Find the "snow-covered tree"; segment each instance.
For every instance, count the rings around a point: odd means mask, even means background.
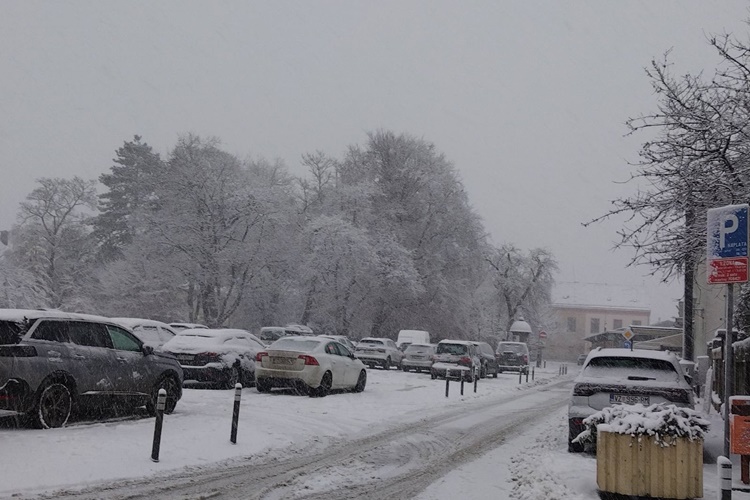
[[[37,179],[38,185],[21,204],[18,214],[18,223],[13,232],[14,244],[7,254],[12,263],[34,276],[35,288],[42,290],[46,307],[79,309],[85,305],[81,301],[88,276],[94,248],[86,222],[89,215],[85,211],[95,209],[96,199],[95,182],[76,177],[72,179],[46,178]]]

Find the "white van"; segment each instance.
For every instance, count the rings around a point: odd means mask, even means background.
[[[427,331],[415,330],[400,330],[396,342],[397,346],[403,351],[409,344],[430,344],[430,335]]]

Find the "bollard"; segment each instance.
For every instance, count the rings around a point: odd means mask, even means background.
[[[529,381],[529,373],[528,366],[525,372],[526,377],[525,378],[525,382],[528,383]]]
[[[161,388],[158,393],[156,409],[156,415],[155,424],[152,447],[151,460],[154,462],[159,462],[160,444],[162,430],[163,418],[166,402],[167,393],[165,389]]]
[[[546,360],[544,360],[543,363],[543,367],[546,368]]]
[[[464,394],[464,378],[462,374],[460,384],[460,395],[463,396]]]
[[[719,456],[717,460],[717,465],[720,485],[720,500],[731,500],[732,496],[732,464],[730,460],[723,456]]]
[[[518,383],[521,384],[522,382],[522,376],[523,370],[519,368],[519,376]]]
[[[474,380],[474,393],[478,392],[477,391],[477,386],[479,378],[480,377],[476,377]]]
[[[562,365],[560,365],[558,369],[558,376],[562,375]]]
[[[240,402],[241,398],[242,386],[239,382],[235,386],[235,393],[233,413],[232,420],[230,440],[232,444],[236,444],[237,440],[237,435],[238,421],[240,409]]]
[[[448,372],[446,369],[446,384],[445,393],[446,399],[449,395],[449,379]]]
[[[534,381],[535,377],[535,370],[533,366],[532,368],[532,381]]]

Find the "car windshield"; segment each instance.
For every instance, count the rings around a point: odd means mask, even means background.
[[[630,357],[614,357],[603,356],[591,358],[583,371],[582,376],[600,378],[614,378],[633,381],[652,380],[667,382],[674,382],[679,381],[680,377],[673,364],[666,360],[650,358]]]
[[[419,345],[411,344],[406,348],[404,352],[407,353],[426,352],[431,350],[430,346],[423,345]]]
[[[466,354],[468,350],[468,346],[463,344],[439,343],[437,349],[437,354],[444,354],[461,355]]]
[[[158,331],[156,327],[144,327],[146,326],[133,329],[133,333],[140,339],[144,342],[154,342],[159,343],[163,341],[159,336]]]
[[[315,340],[299,340],[291,338],[283,338],[271,344],[268,348],[270,350],[284,350],[306,352],[310,352],[320,345],[320,342]]]
[[[169,346],[194,346],[218,344],[222,343],[224,340],[218,337],[193,334],[178,334],[168,342]]]
[[[509,352],[519,354],[525,353],[526,350],[524,344],[515,344],[508,343],[504,344],[499,344],[498,348],[498,352]]]
[[[15,344],[19,342],[21,337],[23,334],[23,329],[22,324],[12,321],[0,321],[0,345],[5,344]]]
[[[358,343],[361,344],[368,344],[379,345],[383,345],[383,342],[379,340],[371,339],[363,339]]]

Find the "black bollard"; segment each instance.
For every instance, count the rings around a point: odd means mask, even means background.
[[[235,386],[235,393],[233,413],[232,419],[231,432],[230,440],[232,444],[236,444],[237,440],[237,435],[238,421],[240,409],[240,402],[241,398],[242,386],[239,382]]]
[[[162,432],[163,418],[166,402],[167,392],[163,388],[159,390],[157,399],[155,424],[152,447],[151,460],[155,462],[159,462],[160,444],[161,436]]]
[[[474,393],[478,392],[477,391],[477,386],[479,378],[480,377],[476,377],[474,380]]]
[[[462,375],[460,383],[460,395],[463,396],[464,394],[464,378]]]
[[[546,368],[546,360],[544,360],[543,363],[543,367]]]
[[[535,375],[535,370],[533,366],[532,368],[532,381],[534,381]]]
[[[720,500],[731,500],[732,496],[732,462],[727,458],[721,455],[717,460],[717,466],[719,474],[720,488]]]
[[[446,383],[445,394],[446,398],[449,397],[449,380],[448,371],[446,371]]]
[[[522,382],[522,378],[523,370],[519,368],[519,376],[518,383],[521,384]]]
[[[528,367],[527,367],[525,375],[526,375],[525,380],[527,384],[529,381],[529,372]]]

